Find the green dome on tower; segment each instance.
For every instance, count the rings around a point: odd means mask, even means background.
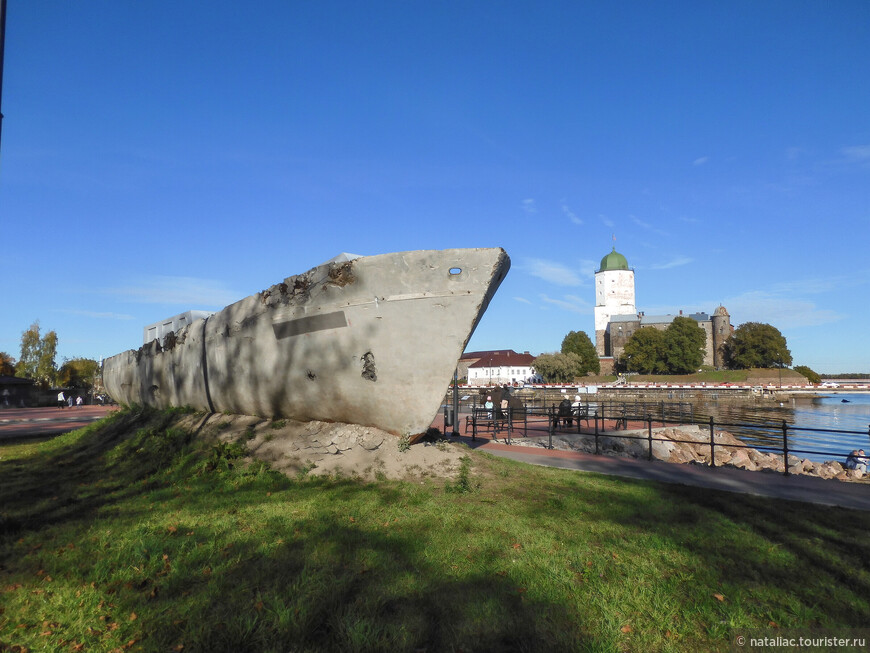
[[[615,246],[611,252],[602,258],[599,271],[600,272],[611,270],[629,270],[628,264],[626,258],[621,254],[615,251]]]

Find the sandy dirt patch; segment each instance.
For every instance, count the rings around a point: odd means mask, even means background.
[[[284,419],[272,420],[249,416],[215,414],[206,417],[189,415],[187,427],[224,441],[245,443],[252,458],[269,463],[272,468],[292,476],[302,473],[314,475],[333,475],[372,480],[385,478],[402,479],[429,477],[453,478],[459,472],[461,458],[468,452],[463,446],[445,441],[403,444],[399,437],[376,428],[351,424],[316,422],[298,422]]]

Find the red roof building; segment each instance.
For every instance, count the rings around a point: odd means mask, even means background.
[[[523,383],[531,380],[535,373],[532,365],[535,358],[527,352],[519,353],[512,350],[495,350],[480,352],[470,352],[463,355],[461,363],[467,362],[466,375],[467,380],[470,385],[503,384]]]

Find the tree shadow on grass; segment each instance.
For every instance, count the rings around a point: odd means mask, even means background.
[[[261,478],[240,473],[185,474],[179,459],[191,434],[165,437],[170,417],[150,411],[130,411],[70,438],[70,443],[0,467],[5,531],[0,538],[0,583],[30,594],[47,586],[35,569],[55,578],[45,596],[78,596],[102,607],[100,620],[58,626],[58,637],[83,642],[95,650],[130,641],[145,651],[172,650],[183,643],[185,651],[385,650],[572,650],[597,647],[584,618],[558,602],[535,598],[509,573],[496,573],[490,564],[447,571],[442,558],[430,556],[433,526],[419,516],[400,526],[356,523],[343,513],[350,506],[374,506],[375,512],[416,505],[420,489],[401,483],[362,483],[354,480],[318,479],[295,481],[273,474]],[[60,540],[86,533],[72,553],[55,550],[39,532],[51,528]],[[249,517],[262,508],[267,489],[280,495],[279,512],[267,517]],[[44,603],[37,619],[64,622],[63,608]],[[145,512],[150,501],[166,514],[166,527]],[[295,506],[315,505],[301,516],[292,516]],[[167,478],[156,473],[174,461],[175,469]],[[107,539],[102,536],[110,528],[116,535]],[[27,537],[22,549],[14,540]],[[326,492],[335,504],[322,501]]]
[[[870,513],[679,485],[598,476],[591,480],[581,480],[570,472],[556,473],[547,488],[562,498],[545,498],[528,505],[527,518],[578,519],[586,528],[593,527],[614,535],[604,544],[638,556],[649,555],[648,543],[650,536],[662,544],[663,551],[680,553],[680,559],[691,560],[693,578],[704,578],[712,584],[705,597],[714,608],[719,601],[713,593],[730,586],[752,600],[760,595],[788,597],[789,606],[763,605],[764,599],[758,599],[758,627],[768,627],[772,610],[777,609],[795,621],[794,627],[863,627],[870,619],[870,540]],[[694,607],[686,603],[687,612]]]
[[[870,617],[870,539],[866,536],[870,528],[870,514],[861,511],[705,490],[687,492],[669,486],[665,490],[673,501],[681,500],[687,508],[692,507],[719,515],[725,522],[736,525],[740,530],[753,534],[770,549],[789,556],[789,564],[776,564],[759,548],[744,557],[736,550],[725,556],[714,547],[700,552],[712,563],[731,565],[726,571],[748,581],[768,584],[783,589],[805,606],[825,613],[833,624],[857,626],[867,624]]]
[[[153,587],[145,587],[141,597],[119,594],[112,600],[149,617],[142,625],[149,650],[169,650],[183,643],[185,651],[386,650],[393,651],[440,650],[575,650],[583,647],[582,620],[561,605],[530,601],[508,577],[473,574],[447,579],[439,568],[427,563],[419,542],[409,535],[401,536],[363,532],[333,520],[323,519],[290,542],[282,543],[263,557],[261,543],[254,538],[233,547],[234,564],[210,573],[207,579],[194,571],[174,575],[152,599]]]
[[[86,519],[111,502],[116,502],[138,489],[136,485],[170,462],[177,453],[190,442],[195,434],[175,431],[166,436],[165,428],[175,418],[171,412],[162,413],[148,409],[133,409],[113,414],[83,429],[59,436],[47,451],[37,451],[24,460],[0,461],[0,536],[13,536],[23,531],[37,531],[47,526],[62,524],[67,521]],[[154,435],[162,436],[163,449],[154,450]]]

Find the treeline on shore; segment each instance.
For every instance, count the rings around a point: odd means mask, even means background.
[[[848,379],[863,380],[870,379],[870,373],[856,373],[852,372],[850,373],[820,374],[818,375],[823,379]]]

